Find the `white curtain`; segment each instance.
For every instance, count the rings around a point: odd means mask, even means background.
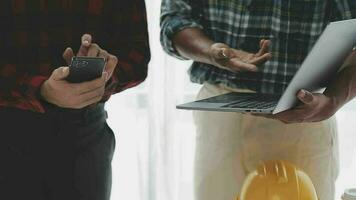
[[[161,48],[159,38],[159,28],[160,0],[146,0],[148,16],[152,59],[149,68],[149,75],[145,83],[137,88],[126,91],[113,97],[106,107],[109,113],[109,123],[116,134],[117,143],[113,166],[113,181],[112,200],[118,200],[122,199],[129,200],[192,200],[192,172],[194,152],[194,127],[192,121],[191,112],[175,110],[176,103],[192,100],[200,86],[190,83],[187,71],[191,62],[183,62],[167,56]]]
[[[147,5],[152,58],[149,68],[149,75],[145,83],[138,87],[113,96],[106,107],[109,113],[109,124],[116,134],[116,150],[113,162],[113,177],[112,200],[193,200],[193,166],[195,131],[191,112],[176,110],[175,104],[192,100],[201,86],[190,83],[187,72],[190,62],[183,62],[169,57],[163,52],[159,42],[159,26],[160,0],[146,0]],[[337,190],[337,197],[346,187],[356,187],[356,133],[354,125],[356,118],[356,105],[351,104],[338,114],[340,134],[341,170]]]

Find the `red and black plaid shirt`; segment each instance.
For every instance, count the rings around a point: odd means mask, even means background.
[[[112,54],[118,57],[119,63],[111,79],[107,82],[105,96],[102,101],[107,101],[111,95],[141,83],[147,76],[147,67],[150,57],[144,0],[0,0],[0,107],[11,107],[38,112],[45,112],[40,100],[39,91],[42,84],[51,74],[54,69],[66,65],[62,57],[63,52],[68,46],[76,50],[80,47],[81,37],[85,32],[93,35],[93,41]]]

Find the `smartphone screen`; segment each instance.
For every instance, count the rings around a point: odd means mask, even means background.
[[[94,57],[73,57],[71,63],[69,67],[69,71],[70,71],[68,78],[67,76],[67,81],[73,83],[78,83],[90,81],[98,78],[101,77],[105,67],[106,62],[104,58]]]

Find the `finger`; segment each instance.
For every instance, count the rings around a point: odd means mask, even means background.
[[[274,115],[270,114],[262,114],[254,113],[250,113],[250,115],[257,117],[262,117],[272,119],[274,119]]]
[[[98,57],[103,58],[105,59],[105,63],[103,71],[106,71],[107,69],[106,70],[108,61],[110,59],[110,55],[107,51],[103,50],[101,50],[98,55]]]
[[[74,54],[73,50],[69,47],[64,51],[63,55],[62,55],[68,66],[70,65],[71,61],[74,56]]]
[[[112,77],[113,73],[114,72],[116,67],[117,67],[118,62],[118,58],[116,57],[117,56],[109,55],[106,66],[106,69],[105,69],[108,75],[108,77],[106,81],[110,79]]]
[[[277,120],[282,122],[286,124],[293,123],[290,118],[273,115],[259,114],[253,114],[253,116],[259,117],[263,117],[268,119]]]
[[[106,83],[107,73],[104,72],[102,76],[94,80],[80,83],[72,84],[74,88],[75,92],[75,94],[80,95],[81,95],[88,92],[95,90],[101,87],[105,86]]]
[[[98,57],[106,59],[104,60],[107,61],[108,60],[110,55],[107,51],[104,50],[100,50],[98,56]]]
[[[99,45],[95,44],[92,44],[89,49],[88,52],[87,56],[90,57],[96,57],[98,56],[100,51],[102,50]]]
[[[56,68],[58,69],[54,70],[51,76],[52,79],[53,77],[53,80],[60,81],[60,80],[64,80],[69,74],[69,67],[59,67],[61,68]]]
[[[277,119],[281,121],[286,122],[292,123],[301,122],[308,116],[309,110],[309,109],[304,106],[301,106],[301,107],[286,111],[279,113],[273,116]]]
[[[92,36],[89,34],[84,34],[81,39],[82,43],[83,46],[88,47],[91,45],[92,41]]]
[[[271,53],[267,53],[263,55],[255,58],[248,62],[251,64],[258,65],[259,65],[263,64],[269,60],[271,59],[272,55]]]
[[[265,53],[269,52],[269,49],[271,45],[271,41],[269,40],[264,40],[262,44],[262,45],[261,49],[263,53]]]
[[[258,57],[263,55],[269,52],[269,47],[271,42],[269,41],[271,40],[264,40],[262,41],[261,39],[260,49],[258,53],[255,55]]]
[[[101,96],[103,96],[105,91],[105,86],[101,86],[103,87],[100,87],[89,92],[83,94],[79,96],[79,99],[81,103],[79,104],[82,104],[91,100],[96,97]]]
[[[258,71],[258,67],[257,69],[256,65],[248,63],[243,62],[240,60],[236,58],[236,59],[233,58],[232,60],[231,58],[227,64],[228,67],[233,70],[238,72],[239,71],[250,71],[254,72]]]
[[[86,101],[82,103],[81,104],[79,108],[80,109],[88,106],[99,102],[103,97],[103,95],[99,95],[94,97],[93,98]]]
[[[297,95],[298,99],[303,103],[309,105],[314,104],[317,99],[318,98],[311,93],[305,90],[300,90]]]
[[[275,119],[283,122],[288,124],[293,123],[301,123],[305,121],[309,118],[310,114],[310,107],[306,105],[301,105],[289,110],[288,110],[272,115],[271,116],[272,119]]]
[[[277,115],[265,114],[251,114],[254,116],[259,117],[263,117],[268,119],[277,120],[287,124],[292,123],[294,122],[292,121],[296,119],[291,120],[293,119],[288,115],[285,116],[276,114]]]
[[[262,48],[263,44],[265,40],[266,39],[261,39],[260,42],[259,46],[260,44],[260,48]]]
[[[305,123],[305,120],[303,119],[298,119],[293,118],[289,119],[283,120],[284,119],[278,120],[286,124],[292,124],[301,123]]]
[[[88,52],[88,50],[90,47],[92,43],[92,36],[89,34],[84,34],[81,39],[81,45],[77,54],[77,56],[86,56]]]

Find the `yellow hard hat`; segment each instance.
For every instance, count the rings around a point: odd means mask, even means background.
[[[307,174],[296,167],[292,164],[285,161],[268,161],[258,167],[255,171],[249,174],[245,180],[243,185],[239,196],[236,200],[318,200],[317,195],[313,184],[311,180]]]

